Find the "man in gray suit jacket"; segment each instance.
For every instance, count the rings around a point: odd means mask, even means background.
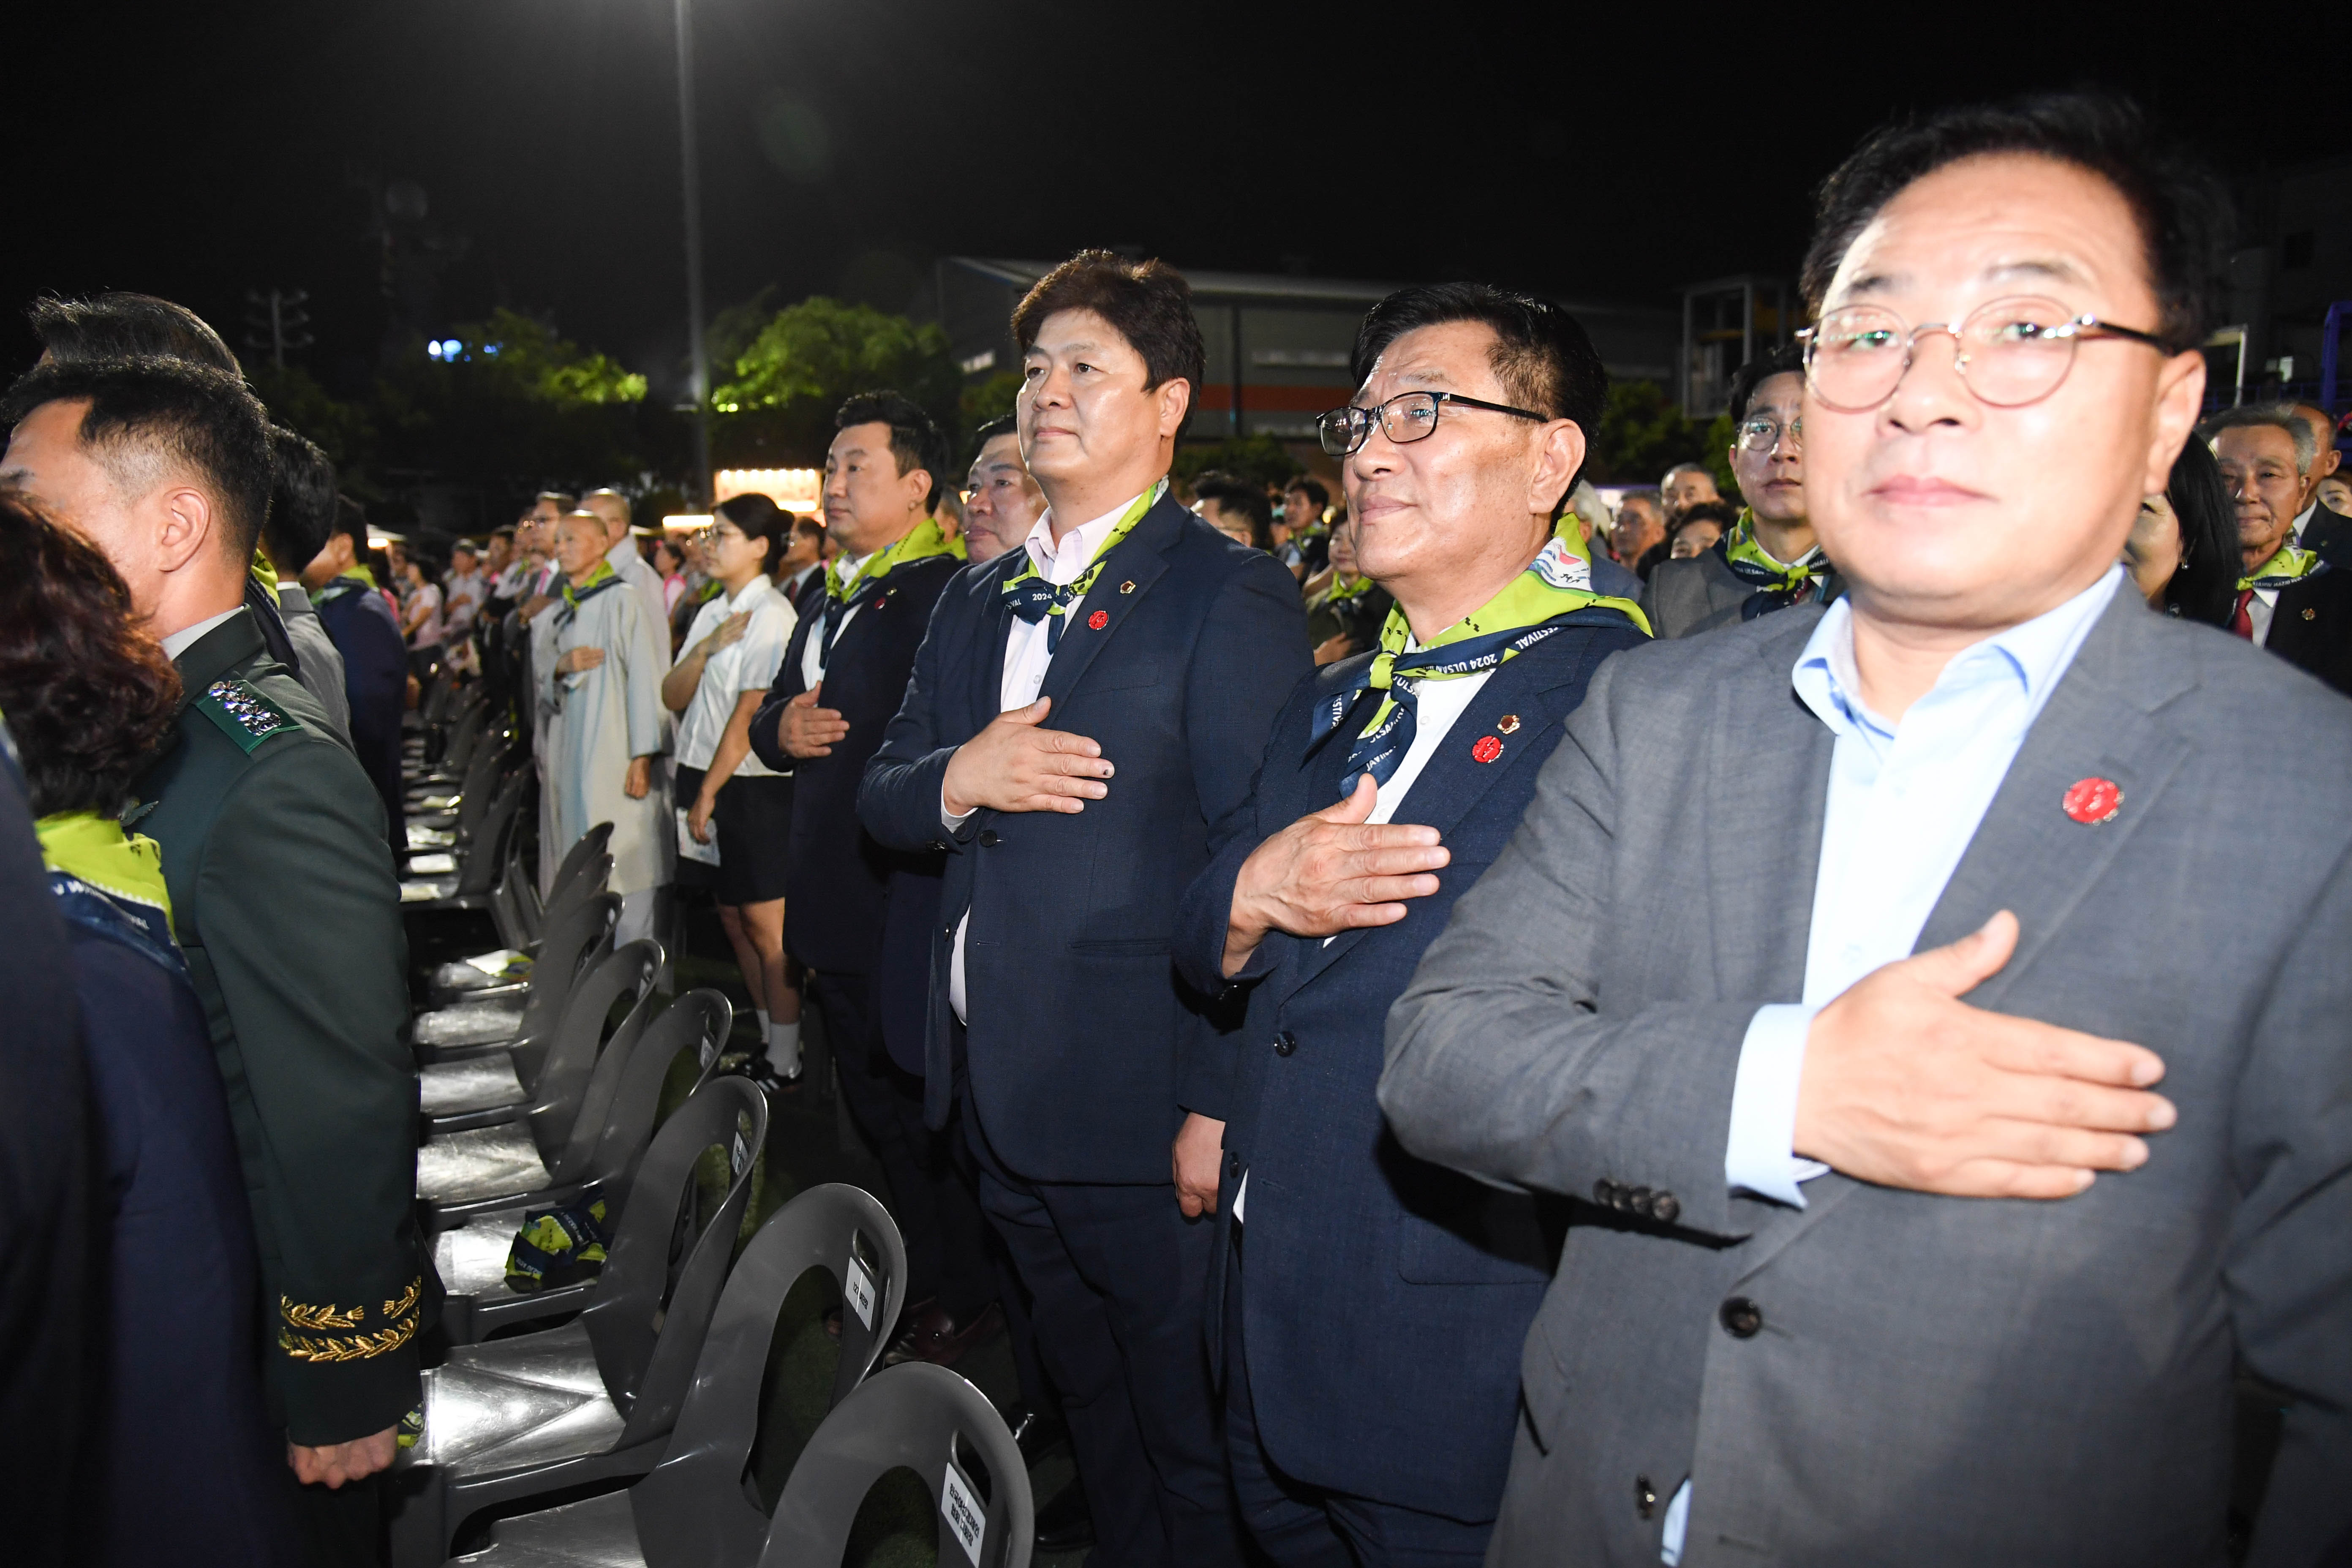
[[[1522,1353],[1522,1419],[1490,1564],[2205,1564],[2224,1562],[2236,1363],[2291,1398],[2249,1561],[2314,1565],[2352,1546],[2352,817],[2265,809],[2352,777],[2352,710],[2315,683],[2224,636],[2148,615],[2113,568],[2141,495],[2158,491],[2196,417],[2223,207],[2210,182],[2169,158],[2127,105],[2075,97],[1959,111],[1879,134],[1831,179],[1804,280],[1818,311],[1804,406],[1809,516],[1851,586],[1847,598],[1617,657],[1593,680],[1512,843],[1467,895],[1391,1014],[1381,1102],[1407,1150],[1497,1184],[1580,1198],[1560,1266]]]

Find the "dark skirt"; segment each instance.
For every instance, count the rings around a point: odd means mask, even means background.
[[[681,853],[676,858],[674,881],[678,887],[709,889],[715,887],[719,868],[703,861],[693,859]],[[699,792],[705,771],[680,765],[674,769],[672,796],[674,806],[673,822],[677,820],[676,814],[689,811]],[[713,845],[716,841],[716,827],[713,824]]]
[[[785,893],[785,869],[793,806],[793,779],[788,775],[745,776],[739,773],[719,790],[713,814],[721,864],[716,868],[715,895],[721,905],[740,906],[782,900]]]

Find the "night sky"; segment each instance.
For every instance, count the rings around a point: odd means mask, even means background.
[[[2158,26],[2113,5],[2072,22],[2051,8],[1931,7],[1933,36],[1884,6],[1841,21],[1801,6],[1511,6],[1450,0],[1229,5],[1053,4],[1036,0],[696,0],[709,301],[714,311],[773,284],[777,304],[824,291],[902,309],[938,254],[1054,257],[1087,243],[1131,246],[1188,266],[1396,279],[1474,275],[1575,296],[1671,301],[1677,284],[1740,270],[1792,271],[1813,184],[1871,124],[1904,109],[2039,86],[2098,80],[2133,91],[2234,170],[2320,157],[2352,148],[2352,58],[2320,4],[2231,12],[2223,27]],[[373,365],[387,320],[371,220],[389,183],[414,182],[427,196],[425,228],[450,247],[436,314],[453,323],[503,303],[551,317],[562,331],[668,383],[684,351],[671,0],[316,0],[305,5],[57,6],[11,19],[9,240],[0,254],[0,310],[46,291],[142,289],[194,305],[240,347],[248,287],[308,289],[320,377],[347,386]],[[29,361],[29,337],[0,327],[0,370]],[[2306,37],[2255,35],[2304,17]]]

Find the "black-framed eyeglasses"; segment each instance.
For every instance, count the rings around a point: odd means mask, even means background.
[[[1771,453],[1786,439],[1792,447],[1801,448],[1802,442],[1802,417],[1791,420],[1784,426],[1769,416],[1759,416],[1749,418],[1739,426],[1737,444],[1743,450],[1756,454]]]
[[[1396,395],[1370,409],[1350,405],[1324,413],[1317,421],[1320,444],[1328,456],[1348,457],[1364,446],[1376,421],[1391,441],[1401,445],[1428,437],[1437,426],[1441,405],[1449,404],[1496,412],[1542,423],[1549,422],[1546,415],[1452,393],[1411,392]]]
[[[1827,312],[1816,326],[1800,331],[1809,387],[1821,404],[1845,413],[1873,410],[1893,395],[1912,363],[1920,338],[1940,331],[1955,338],[1954,369],[1979,400],[1996,407],[2026,405],[2052,394],[2069,374],[2078,342],[2109,337],[2164,349],[2163,341],[2153,333],[2101,321],[2044,298],[2021,297],[1993,300],[1971,312],[1957,326],[1937,321],[1910,327],[1896,313],[1879,306],[1849,306]]]

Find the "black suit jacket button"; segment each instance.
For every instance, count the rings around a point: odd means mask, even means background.
[[[1647,1520],[1653,1517],[1657,1500],[1654,1486],[1646,1475],[1636,1475],[1633,1485],[1636,1510],[1639,1519]]]
[[[1001,841],[998,833],[992,828],[982,830],[978,836],[978,841],[982,847],[995,847]]]
[[[1653,1217],[1661,1222],[1672,1223],[1678,1217],[1680,1211],[1679,1200],[1670,1192],[1659,1191],[1651,1200],[1650,1212]]]
[[[1719,1310],[1718,1316],[1724,1329],[1735,1338],[1745,1340],[1752,1337],[1759,1331],[1763,1321],[1760,1307],[1750,1299],[1739,1295],[1725,1300]]]
[[[1294,1035],[1288,1031],[1283,1031],[1276,1036],[1273,1043],[1274,1051],[1278,1056],[1286,1058],[1292,1055],[1297,1048],[1297,1043]]]
[[[1617,1188],[1615,1184],[1604,1178],[1596,1180],[1591,1189],[1594,1204],[1603,1206],[1611,1206]]]

